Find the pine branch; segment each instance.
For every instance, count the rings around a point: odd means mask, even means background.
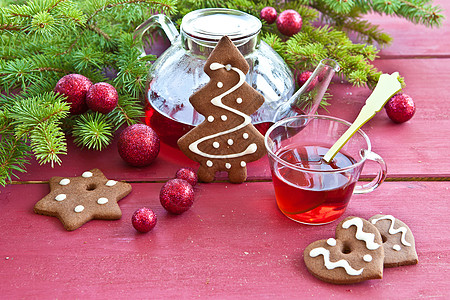
[[[90,112],[79,116],[75,121],[73,128],[72,134],[75,138],[74,140],[75,144],[81,147],[86,147],[92,149],[98,150],[102,150],[111,143],[113,137],[112,132],[114,126],[109,122],[107,116],[96,112],[94,113]]]

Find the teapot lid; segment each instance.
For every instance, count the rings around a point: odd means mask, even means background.
[[[200,9],[186,14],[182,20],[181,29],[185,34],[193,38],[211,41],[219,41],[225,34],[233,41],[235,41],[250,37],[258,34],[261,29],[262,25],[259,19],[246,13],[239,11],[230,9],[216,8],[210,9]]]

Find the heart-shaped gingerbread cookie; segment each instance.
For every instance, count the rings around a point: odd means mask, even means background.
[[[307,268],[314,276],[324,281],[337,284],[349,284],[363,281],[371,279],[381,279],[383,272],[384,250],[382,246],[382,238],[376,227],[362,218],[352,216],[343,220],[336,228],[335,238],[316,241],[307,246],[304,252],[304,260]]]
[[[384,262],[384,267],[394,267],[406,265],[418,264],[418,258],[415,247],[415,242],[414,237],[409,227],[404,223],[391,215],[383,215],[379,214],[370,218],[369,220],[379,231],[382,237],[385,255]]]

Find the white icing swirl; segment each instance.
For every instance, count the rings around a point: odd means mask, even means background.
[[[243,122],[237,126],[228,130],[227,130],[203,137],[189,145],[189,149],[194,153],[201,156],[212,159],[219,159],[234,158],[243,156],[249,154],[255,153],[257,150],[257,145],[254,143],[250,144],[245,150],[239,153],[230,154],[222,155],[215,155],[206,153],[202,151],[198,148],[198,145],[203,142],[211,139],[231,133],[235,132],[245,127],[251,123],[251,118],[247,115],[238,110],[237,110],[222,103],[222,98],[228,95],[233,92],[239,88],[244,84],[245,80],[245,75],[242,71],[235,67],[230,66],[230,70],[235,71],[239,76],[239,82],[228,90],[212,99],[211,102],[214,106],[222,108],[243,118]],[[213,63],[209,66],[211,70],[217,70],[221,68],[228,68],[222,64],[218,63]]]
[[[379,220],[387,219],[391,221],[391,224],[388,232],[392,235],[395,234],[402,232],[401,238],[401,241],[403,245],[407,246],[411,246],[411,244],[410,243],[406,241],[406,238],[407,228],[402,226],[397,229],[394,229],[395,217],[394,217],[391,215],[385,215],[381,217],[376,219],[374,219],[372,220],[372,224],[376,224]]]
[[[312,249],[309,254],[312,257],[316,257],[319,255],[323,255],[324,259],[324,264],[327,269],[334,269],[338,267],[340,267],[344,268],[348,275],[355,276],[362,274],[364,267],[359,270],[352,268],[347,260],[342,259],[336,262],[331,262],[329,257],[330,255],[330,251],[322,247],[318,248]]]
[[[379,248],[380,244],[374,242],[375,236],[373,233],[368,233],[363,231],[363,222],[361,218],[354,218],[344,222],[342,225],[343,228],[346,229],[353,225],[357,227],[357,230],[355,235],[356,239],[363,241],[366,243],[366,248],[370,250],[374,250]]]

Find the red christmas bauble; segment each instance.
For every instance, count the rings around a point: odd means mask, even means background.
[[[193,188],[186,180],[180,179],[171,179],[165,183],[160,192],[160,201],[162,206],[169,212],[175,214],[181,214],[189,209],[192,205],[194,201],[194,192]]]
[[[304,85],[309,78],[311,77],[312,73],[311,71],[305,71],[297,75],[297,83],[300,87]],[[310,91],[317,85],[318,81],[318,77],[315,77],[310,83],[308,86],[306,91]]]
[[[180,168],[176,173],[174,178],[186,180],[190,184],[193,186],[197,185],[198,179],[196,172],[192,169],[190,168]]]
[[[117,146],[119,154],[124,161],[133,166],[140,167],[146,166],[152,163],[156,158],[160,150],[160,142],[159,138],[152,128],[143,124],[134,124],[124,129],[122,133],[120,134]]]
[[[117,91],[113,86],[108,83],[104,82],[100,82],[91,86],[88,91],[86,95],[86,103],[89,108],[93,111],[103,113],[101,114],[106,114],[114,110],[117,105],[118,101],[118,95]]]
[[[300,15],[297,11],[291,9],[281,12],[276,21],[277,27],[280,32],[281,33],[287,36],[292,36],[299,32],[300,32],[302,25],[302,19]]]
[[[135,211],[132,216],[132,224],[135,229],[140,232],[144,233],[148,232],[154,228],[157,222],[157,217],[155,213],[151,210],[147,208],[144,207]]]
[[[92,85],[92,82],[86,77],[82,75],[76,74],[70,74],[61,78],[57,83],[54,90],[57,93],[67,96],[67,101],[70,105],[70,113],[75,115],[77,114],[81,114],[87,111],[88,109],[86,102],[86,96],[87,92]]]
[[[409,95],[402,93],[398,93],[391,98],[385,105],[386,112],[388,116],[393,122],[398,123],[402,123],[407,121],[411,119],[415,113],[416,108],[414,103],[412,99]]]
[[[275,8],[271,7],[264,7],[260,12],[260,18],[266,21],[266,23],[271,24],[275,22],[277,18],[277,12]]]

